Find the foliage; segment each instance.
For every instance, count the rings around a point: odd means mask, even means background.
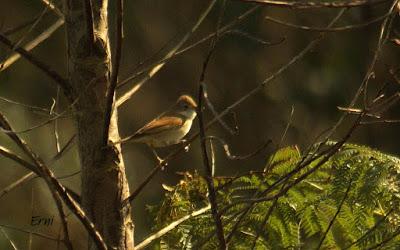
[[[273,198],[280,190],[320,162],[323,156],[317,157],[307,166],[281,185],[268,189],[277,180],[298,167],[300,162],[305,162],[297,147],[287,147],[279,150],[269,158],[265,171],[234,177],[215,177],[215,184],[217,188],[218,204],[224,226],[225,237],[229,240],[230,249],[293,249],[364,249],[381,247],[385,249],[395,249],[400,246],[399,201],[400,159],[363,146],[346,144],[327,161],[300,183],[292,187],[283,195]],[[206,182],[197,172],[192,174],[186,173],[180,183],[174,187],[167,187],[166,197],[160,205],[150,208],[156,217],[155,230],[159,230],[176,220],[208,204]],[[208,212],[186,221],[162,237],[155,247],[163,249],[216,249],[218,244],[215,234],[215,227],[209,210]],[[261,198],[263,197],[273,197],[264,201],[253,202],[252,198]],[[332,146],[334,142],[327,142],[324,147]],[[308,158],[311,154],[305,154]]]

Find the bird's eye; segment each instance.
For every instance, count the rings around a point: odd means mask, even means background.
[[[189,107],[186,103],[184,106],[184,109],[188,109]]]

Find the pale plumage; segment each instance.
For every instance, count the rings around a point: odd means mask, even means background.
[[[190,130],[193,121],[196,116],[196,110],[197,104],[189,95],[182,95],[171,109],[159,117],[151,121],[132,135],[120,141],[121,144],[128,141],[133,142],[145,143],[151,147],[163,147],[179,143],[182,139]]]

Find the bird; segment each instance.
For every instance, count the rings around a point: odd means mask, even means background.
[[[148,123],[131,135],[113,143],[114,144],[125,143],[129,142],[146,144],[153,149],[153,151],[159,160],[160,159],[153,148],[165,147],[176,144],[181,143],[183,139],[191,129],[193,121],[196,117],[197,104],[191,96],[187,95],[181,95],[173,106],[153,120]]]

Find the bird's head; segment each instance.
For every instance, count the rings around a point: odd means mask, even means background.
[[[196,111],[197,105],[193,98],[191,96],[187,95],[183,95],[179,97],[177,101],[176,106],[177,113],[178,113],[184,116],[188,119],[194,119],[196,116]]]

